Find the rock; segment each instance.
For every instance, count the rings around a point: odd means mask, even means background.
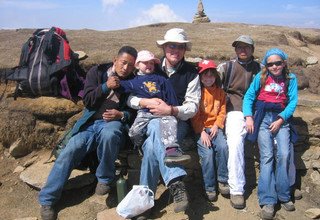
[[[38,218],[36,217],[26,217],[24,218],[17,218],[13,220],[38,220]]]
[[[109,219],[116,220],[122,220],[126,219],[122,217],[116,212],[116,208],[111,208],[113,209],[107,209],[103,211],[98,213],[97,216],[97,220],[111,220]]]
[[[311,173],[310,177],[313,183],[317,185],[320,185],[320,173],[317,171],[315,170]]]
[[[317,161],[313,161],[312,166],[314,168],[320,170],[320,162],[318,159]]]
[[[49,158],[50,152],[48,152],[48,155],[44,156],[43,159],[36,163],[30,166],[22,172],[21,171],[20,178],[21,180],[36,189],[40,190],[44,185],[50,172],[52,167],[54,164],[53,162],[49,163],[46,163],[46,160]],[[66,190],[84,187],[84,186],[92,184],[95,180],[95,176],[88,171],[90,170],[81,171],[83,170],[78,170],[74,169],[71,174],[69,179],[66,184],[64,188],[64,190]]]
[[[29,152],[29,150],[23,142],[22,144],[21,140],[23,139],[19,138],[14,142],[12,143],[9,149],[9,151],[10,155],[14,157],[15,158],[23,157],[24,156],[28,154]]]
[[[22,166],[17,166],[13,172],[14,173],[21,173],[25,168]]]
[[[26,168],[27,167],[28,167],[34,163],[39,157],[37,156],[35,156],[25,162],[23,166]]]
[[[309,65],[314,65],[318,63],[318,58],[314,56],[310,56],[312,57],[307,57],[306,62],[307,67]]]
[[[320,209],[318,208],[312,208],[310,209],[309,209],[305,211],[305,215],[310,218],[315,219],[320,217]]]

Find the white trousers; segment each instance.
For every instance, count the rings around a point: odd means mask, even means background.
[[[244,152],[244,141],[247,131],[246,131],[244,115],[241,111],[232,111],[227,113],[226,122],[226,134],[228,147],[229,151],[228,166],[228,170],[229,174],[228,183],[230,187],[230,194],[235,195],[244,195],[245,176],[244,171],[245,167]]]

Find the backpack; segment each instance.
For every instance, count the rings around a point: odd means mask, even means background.
[[[21,52],[19,65],[6,74],[6,83],[9,80],[17,82],[14,98],[25,95],[33,97],[42,96],[60,96],[72,100],[77,100],[82,97],[83,89],[84,85],[85,73],[80,66],[75,53],[71,49],[68,40],[64,31],[57,27],[53,27],[50,29],[37,29],[22,47]]]

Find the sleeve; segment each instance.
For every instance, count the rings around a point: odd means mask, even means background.
[[[199,75],[197,75],[188,85],[187,90],[185,95],[185,99],[181,106],[177,106],[178,110],[178,113],[177,118],[178,118],[185,121],[193,117],[196,113],[199,107],[199,103],[201,98],[201,91]]]
[[[226,67],[227,63],[225,62],[223,63],[222,63],[217,66],[217,70],[219,74],[222,84],[224,84],[225,77]]]
[[[218,113],[217,118],[214,124],[218,126],[219,128],[223,129],[225,124],[226,112],[226,95],[225,93],[221,88],[219,93],[220,107],[220,111]]]
[[[178,101],[176,95],[176,94],[170,82],[165,79],[164,79],[161,87],[162,97],[164,97],[164,101],[169,105],[177,106],[178,105]]]
[[[133,93],[134,91],[134,79],[130,80],[120,80],[120,87],[121,91],[125,92],[126,93]]]
[[[253,104],[256,99],[258,91],[260,90],[260,78],[261,72],[259,72],[254,78],[245,94],[243,101],[243,105],[242,108],[244,116],[253,116]]]
[[[295,110],[298,103],[298,85],[296,76],[292,73],[291,72],[289,76],[290,78],[287,94],[288,99],[288,103],[284,110],[279,114],[279,117],[283,118],[286,121],[292,116]]]
[[[137,110],[141,109],[140,104],[140,102],[142,98],[140,98],[131,94],[128,98],[127,103],[128,106],[132,108]]]
[[[100,78],[99,80],[98,67],[96,66],[90,69],[87,74],[85,83],[84,88],[84,94],[83,101],[86,108],[91,109],[89,110],[95,109],[100,107],[101,103],[105,97],[107,97],[110,92],[110,90],[107,86],[104,80],[102,84]]]

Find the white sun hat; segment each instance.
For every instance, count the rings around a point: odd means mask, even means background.
[[[183,29],[179,28],[172,28],[167,31],[164,37],[164,40],[157,40],[157,46],[161,48],[163,47],[163,45],[169,42],[176,43],[185,43],[186,45],[186,50],[189,51],[191,50],[191,46],[192,46],[191,42],[189,41],[185,31]]]

